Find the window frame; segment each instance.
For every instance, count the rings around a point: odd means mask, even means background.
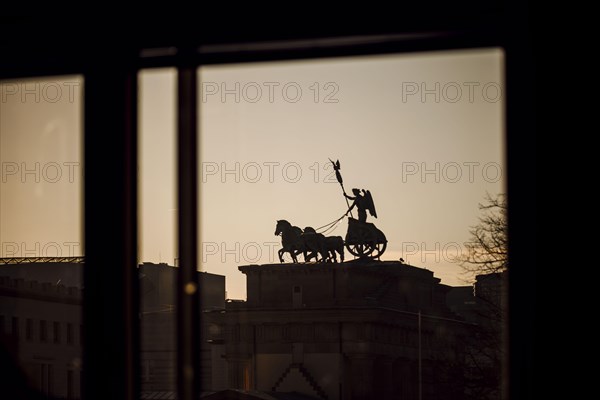
[[[523,8],[507,4],[516,16],[509,19],[498,11],[478,10],[450,23],[452,16],[439,11],[436,18],[400,30],[377,28],[340,29],[316,28],[276,34],[236,36],[222,29],[213,34],[182,32],[157,41],[150,28],[141,29],[138,39],[117,46],[118,41],[110,42],[113,47],[90,40],[84,43],[85,56],[81,57],[57,49],[69,41],[70,37],[48,35],[59,43],[45,51],[24,54],[23,42],[10,43],[15,54],[0,72],[0,79],[69,74],[84,74],[85,206],[84,331],[86,342],[84,349],[84,394],[87,400],[106,398],[122,399],[139,397],[139,343],[137,274],[132,266],[137,264],[137,75],[141,69],[174,66],[178,68],[178,177],[180,278],[178,284],[179,303],[178,328],[178,365],[182,372],[199,368],[196,348],[200,331],[198,318],[186,318],[198,314],[198,293],[186,295],[183,288],[196,271],[197,232],[196,222],[198,190],[196,145],[197,141],[196,70],[202,65],[319,58],[492,47],[500,47],[506,52],[506,153],[509,232],[509,303],[519,305],[510,309],[508,331],[508,392],[511,399],[526,398],[533,393],[535,291],[536,259],[529,232],[534,232],[535,187],[535,112],[531,80],[534,76],[527,21]],[[200,388],[192,373],[192,379],[179,379],[179,399],[195,399]],[[474,15],[480,17],[493,16],[484,27],[466,21]],[[512,26],[512,32],[501,31],[500,23]],[[106,165],[106,154],[111,154],[111,165]],[[106,65],[106,58],[121,61]],[[126,28],[121,28],[121,37],[127,37]],[[42,25],[34,32],[45,32]]]

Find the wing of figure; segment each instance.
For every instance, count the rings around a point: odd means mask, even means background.
[[[377,218],[377,214],[375,206],[373,200],[372,196],[369,190],[366,190],[365,193],[366,200],[367,205],[366,209],[369,210],[370,214],[374,217]]]

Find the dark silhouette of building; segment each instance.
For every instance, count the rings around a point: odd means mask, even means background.
[[[504,328],[503,323],[505,320],[505,313],[507,309],[507,272],[495,273],[476,275],[474,284],[470,286],[450,287],[447,296],[446,301],[451,310],[466,320],[477,324],[495,329],[499,332]]]
[[[30,262],[21,258],[18,264],[0,263],[0,336],[3,346],[10,350],[12,361],[20,367],[30,385],[44,395],[57,398],[76,399],[81,398],[82,364],[82,287],[81,283],[82,265],[78,262],[56,262],[41,260]]]
[[[31,386],[44,395],[56,398],[80,399],[82,376],[84,369],[82,362],[83,330],[82,320],[83,258],[79,257],[71,262],[60,259],[1,259],[0,266],[0,345],[10,350],[11,361],[22,369]],[[160,392],[174,391],[176,383],[175,296],[176,268],[165,264],[142,263],[139,267],[140,286],[141,378],[142,394],[147,397]],[[198,272],[198,285],[201,295],[202,311],[223,310],[225,306],[225,276]],[[204,390],[212,390],[211,385],[213,379],[211,345],[205,341],[201,347],[203,366],[201,377]]]
[[[142,395],[151,396],[160,392],[174,392],[176,388],[176,297],[175,292],[177,276],[177,268],[164,264],[143,263],[139,266],[141,299],[141,375]],[[202,272],[197,272],[201,306],[201,312],[206,313],[212,311],[219,312],[225,310],[225,276]],[[213,380],[218,380],[218,376],[223,373],[223,368],[215,370],[213,364],[212,345],[203,339],[200,346],[202,367],[201,372],[201,382],[203,391],[213,391]],[[202,330],[207,333],[210,328],[205,321],[202,321]]]
[[[461,378],[470,367],[468,356],[475,357],[488,368],[486,386],[499,385],[499,357],[487,359],[481,357],[498,344],[500,328],[505,286],[503,274],[480,275],[473,286],[451,287],[441,284],[431,271],[396,262],[372,262],[248,265],[238,269],[247,276],[247,301],[225,301],[225,276],[198,272],[198,284],[201,297],[200,377],[204,397],[217,399],[244,398],[396,399],[417,399],[421,390],[423,399],[462,399],[470,380]],[[45,395],[69,399],[81,399],[83,329],[82,320],[83,262],[50,261],[26,262],[20,259],[19,264],[0,265],[0,335],[4,346],[23,370],[31,385]],[[138,268],[140,283],[140,364],[141,399],[176,395],[176,268],[165,264],[142,263]],[[499,391],[488,391],[479,398],[497,398]]]
[[[472,398],[492,400],[498,400],[502,398],[502,365],[506,352],[506,346],[504,339],[507,317],[506,313],[507,309],[507,272],[477,275],[473,286],[451,287],[447,297],[447,302],[452,311],[475,325],[465,343],[464,350],[467,357],[462,368],[467,371],[461,378],[469,388],[466,394]]]
[[[431,271],[395,262],[372,262],[359,263],[291,264],[245,265],[238,269],[247,276],[247,301],[229,301],[226,306],[226,313],[207,314],[208,324],[216,327],[208,338],[227,365],[227,384],[229,388],[267,392],[297,392],[323,399],[417,399],[421,390],[423,399],[446,399],[461,398],[464,389],[449,381],[447,365],[459,365],[463,354],[461,346],[470,327],[446,306],[446,296],[450,288],[441,284]]]

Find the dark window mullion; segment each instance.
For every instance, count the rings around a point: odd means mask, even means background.
[[[188,65],[178,68],[178,105],[177,109],[178,117],[178,141],[177,145],[178,163],[178,242],[179,260],[178,283],[177,289],[178,297],[178,322],[177,326],[178,366],[178,398],[182,400],[197,400],[199,393],[199,336],[199,302],[197,268],[197,243],[198,239],[197,214],[198,201],[197,174],[197,72],[195,66]]]
[[[111,49],[115,54],[99,52],[102,56],[88,67],[85,73],[84,123],[85,147],[84,157],[85,179],[85,229],[84,306],[83,321],[85,340],[83,397],[88,400],[101,399],[139,399],[139,350],[137,248],[137,72],[133,62],[133,53]],[[110,58],[119,61],[107,66],[104,59]]]

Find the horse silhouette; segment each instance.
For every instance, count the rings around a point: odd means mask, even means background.
[[[319,235],[322,239],[325,252],[326,256],[323,261],[333,262],[337,262],[337,258],[336,251],[340,256],[342,263],[344,260],[344,242],[342,236],[332,236],[328,237],[316,232],[314,228],[310,227],[306,227],[304,230],[304,234],[311,233]],[[312,259],[312,254],[308,256]],[[313,256],[316,258],[316,255]]]
[[[304,251],[305,246],[303,242],[300,238],[302,234],[302,230],[296,226],[292,226],[287,220],[278,220],[276,226],[275,235],[281,235],[282,239],[282,248],[277,252],[281,263],[284,263],[283,254],[287,252],[291,256],[294,263],[298,263],[297,254]]]
[[[278,252],[280,262],[284,263],[283,256],[286,252],[290,254],[294,263],[298,263],[297,254],[303,254],[305,262],[310,262],[313,258],[318,262],[326,262],[330,261],[337,262],[336,252],[340,255],[342,263],[344,260],[344,243],[342,238],[338,236],[332,237],[328,237],[316,232],[312,227],[307,227],[303,230],[285,220],[278,220],[276,226],[275,235],[281,235],[282,239],[282,247]]]

